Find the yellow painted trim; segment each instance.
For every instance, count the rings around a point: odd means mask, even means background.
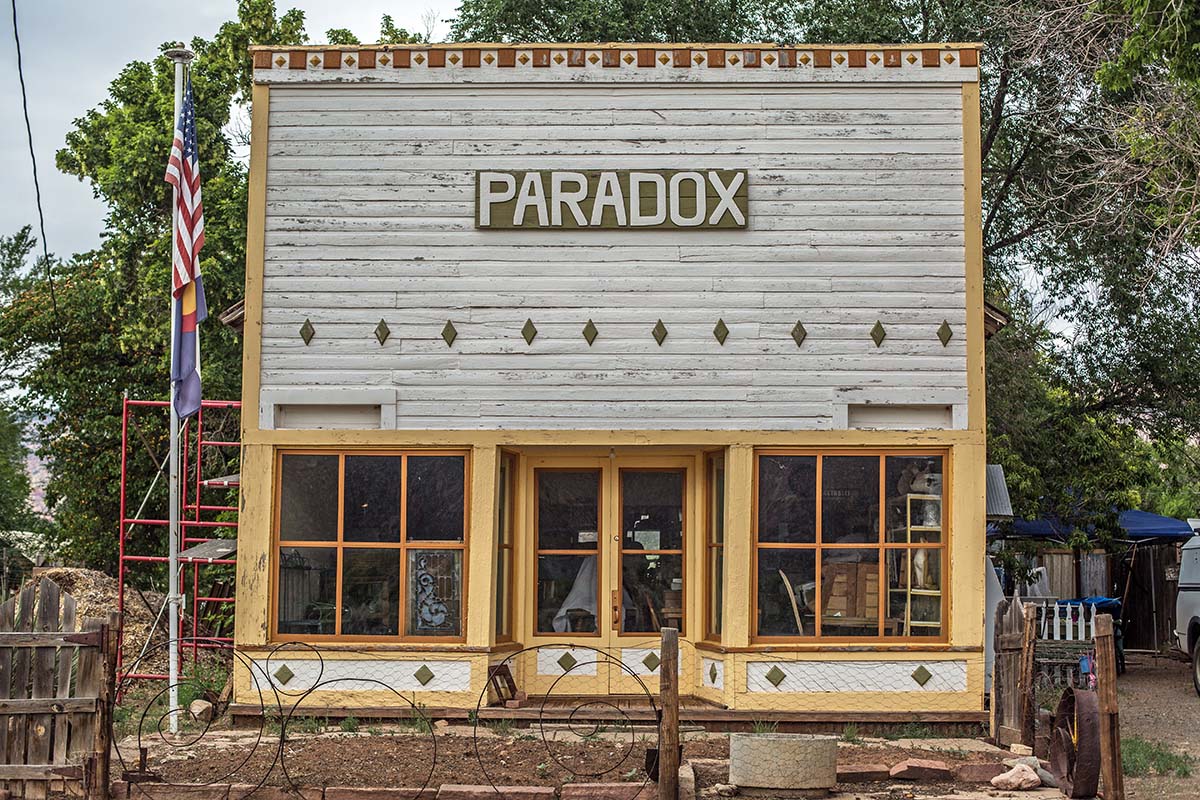
[[[746,444],[729,447],[726,457],[725,484],[726,490],[724,576],[721,644],[732,647],[744,647],[750,644],[750,626],[749,611],[753,606],[753,588],[750,583],[752,551],[753,471],[754,449]]]
[[[466,558],[465,632],[467,646],[488,647],[494,640],[494,629],[496,566],[496,495],[500,450],[493,446],[477,446],[472,449],[471,457],[470,536]]]
[[[962,83],[962,105],[964,160],[964,234],[966,282],[967,373],[968,391],[968,429],[984,434],[986,427],[986,414],[984,340],[983,256],[982,243],[980,108],[980,95],[978,83]]]
[[[254,442],[250,432],[259,430],[259,401],[261,378],[263,289],[269,117],[269,86],[255,85],[252,90],[251,125],[251,144],[250,148],[244,305],[241,424],[243,445]],[[241,494],[245,499],[245,484]]]
[[[269,639],[269,606],[271,571],[270,543],[272,523],[275,458],[271,446],[250,445],[241,447],[241,472],[240,501],[236,579],[238,601],[235,611],[235,641],[239,647],[265,645]]]
[[[451,447],[496,446],[515,448],[562,447],[592,447],[600,455],[607,456],[610,448],[616,448],[617,456],[665,454],[648,448],[694,448],[712,448],[738,445],[770,447],[817,446],[829,448],[841,446],[942,447],[964,444],[982,444],[983,429],[979,428],[968,431],[944,430],[901,431],[855,430],[752,431],[738,430],[321,430],[247,430],[243,443],[296,447],[352,448],[357,447]],[[635,453],[622,448],[637,448]]]

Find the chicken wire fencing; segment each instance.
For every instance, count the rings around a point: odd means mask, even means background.
[[[648,658],[636,670],[608,650],[578,644],[523,648],[490,663],[472,709],[458,709],[453,727],[442,720],[447,710],[428,706],[419,698],[430,693],[410,688],[412,680],[437,688],[436,680],[453,680],[420,662],[380,659],[376,653],[285,642],[254,658],[214,639],[181,642],[184,646],[204,645],[207,653],[176,684],[180,705],[171,711],[169,683],[124,677],[117,687],[120,700],[114,717],[116,766],[132,797],[161,797],[162,787],[227,786],[229,798],[251,797],[275,786],[294,791],[327,787],[326,771],[313,758],[313,743],[322,738],[348,750],[355,738],[369,737],[372,750],[406,762],[407,787],[418,797],[434,797],[446,776],[439,773],[439,763],[451,751],[457,764],[468,751],[482,785],[491,786],[497,797],[505,797],[504,749],[494,746],[507,735],[539,751],[537,771],[565,776],[566,783],[620,781],[632,786],[645,785],[656,776],[660,713]],[[503,689],[500,675],[521,675],[525,665],[546,664],[549,657],[556,668],[536,697]],[[575,680],[600,674],[621,682],[621,698],[575,694]],[[231,702],[232,673],[243,675],[237,727],[221,719]],[[350,709],[354,703],[371,702],[370,719],[358,720]],[[344,708],[330,708],[330,697],[346,697]],[[142,658],[158,657],[154,647]]]

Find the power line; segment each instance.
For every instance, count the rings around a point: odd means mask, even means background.
[[[18,73],[29,152],[31,159],[35,196],[43,254],[43,264],[48,283],[55,329],[59,340],[60,348],[62,347],[62,333],[59,319],[55,288],[45,230],[43,209],[32,130],[30,120],[26,88],[23,70],[17,13],[17,0],[11,0],[14,39],[16,47]]]

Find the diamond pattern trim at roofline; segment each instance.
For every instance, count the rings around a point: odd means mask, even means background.
[[[798,65],[825,67],[835,64],[839,70],[874,70],[883,59],[885,67],[944,68],[951,70],[978,68],[979,44],[913,44],[900,49],[832,44],[779,47],[775,45],[732,44],[688,45],[612,43],[580,48],[577,44],[527,45],[478,45],[471,43],[448,43],[442,46],[414,45],[377,45],[285,47],[252,46],[254,70],[268,72],[287,69],[336,70],[346,66],[372,70],[377,63],[407,67],[412,64],[429,68],[480,68],[480,51],[487,51],[482,60],[491,67],[501,53],[499,67],[512,66],[513,55],[523,48],[515,58],[522,65],[568,67],[599,66],[620,66],[610,53],[620,53],[619,59],[629,66],[637,59],[634,54],[643,51],[652,57],[638,66],[660,69],[731,65],[746,70],[766,67],[773,71],[794,68]]]

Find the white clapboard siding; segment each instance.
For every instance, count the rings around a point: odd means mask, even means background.
[[[383,388],[395,391],[397,428],[830,429],[850,402],[963,407],[966,401],[966,299],[961,88],[955,83],[710,85],[611,83],[483,86],[431,76],[437,85],[309,84],[273,69],[269,117],[261,379],[265,399],[291,389]],[[745,230],[479,230],[474,226],[476,169],[746,169],[750,214]],[[660,318],[669,332],[660,346],[650,332]],[[452,347],[440,337],[447,320],[458,330]],[[869,337],[876,320],[888,335],[879,347]],[[590,319],[600,332],[591,346],[581,332]],[[730,332],[723,346],[712,333],[719,318]],[[532,344],[520,335],[527,318],[538,328]],[[391,335],[381,346],[373,330],[382,319]],[[316,333],[306,346],[298,331],[307,319]],[[790,333],[798,320],[808,333],[800,347]],[[953,333],[947,345],[937,335],[944,321]]]

